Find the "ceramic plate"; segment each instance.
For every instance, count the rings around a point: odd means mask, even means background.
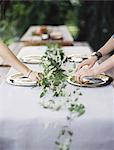
[[[101,74],[95,77],[87,77],[85,78],[85,82],[84,83],[80,83],[76,82],[76,79],[75,81],[74,76],[69,76],[67,81],[71,84],[76,86],[83,87],[98,87],[105,86],[109,84],[113,81],[112,77],[109,76],[104,74]]]
[[[69,58],[71,62],[74,62],[79,63],[83,61],[83,60],[88,58],[88,56],[84,55],[70,55],[72,56],[68,56],[68,60]]]
[[[26,77],[22,74],[21,73],[17,73],[12,75],[11,75],[6,79],[7,83],[12,84],[10,85],[23,86],[34,86],[38,83],[36,81],[32,81],[32,80]]]
[[[61,32],[59,31],[54,31],[50,33],[50,38],[53,40],[61,40],[63,37]]]
[[[33,55],[29,56],[24,56],[19,59],[24,63],[34,64],[38,64],[41,63],[41,56],[36,56],[38,55],[34,56]]]

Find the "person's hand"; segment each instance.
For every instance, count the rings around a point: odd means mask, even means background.
[[[81,63],[78,65],[77,71],[79,71],[83,66],[88,65],[89,70],[91,68],[92,68],[97,60],[96,56],[92,56],[91,58],[85,60]]]
[[[83,83],[84,81],[84,77],[91,77],[89,76],[93,77],[91,76],[96,76],[96,72],[94,68],[89,68],[91,69],[88,68],[84,69],[86,68],[81,68],[80,70],[76,72],[75,76],[75,80],[79,83]]]
[[[43,74],[41,73],[36,72],[32,71],[29,76],[28,78],[32,79],[31,80],[40,82],[43,78]]]

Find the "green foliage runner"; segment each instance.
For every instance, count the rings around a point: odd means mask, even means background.
[[[55,142],[56,145],[59,150],[70,150],[72,141],[73,135],[74,134],[72,128],[71,128],[73,120],[78,117],[82,116],[85,112],[85,108],[83,104],[79,104],[78,101],[79,98],[82,94],[79,89],[80,88],[77,88],[73,91],[69,93],[68,92],[66,88],[67,86],[66,81],[67,83],[67,76],[64,69],[62,68],[63,64],[67,62],[67,59],[62,48],[57,45],[49,45],[43,57],[42,58],[42,64],[44,71],[44,77],[40,84],[42,85],[43,91],[42,91],[40,96],[41,98],[40,102],[41,106],[45,109],[49,109],[53,111],[58,111],[64,109],[66,109],[68,112],[66,118],[66,124],[63,125]],[[51,90],[53,94],[51,99],[47,100],[48,99],[42,99],[43,95],[44,97],[47,91],[48,93],[48,90]],[[60,98],[59,100],[55,100],[54,97],[58,97]],[[71,98],[74,97],[76,98]]]

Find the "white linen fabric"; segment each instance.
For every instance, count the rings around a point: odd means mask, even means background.
[[[42,108],[39,103],[40,97],[41,87],[32,88],[30,87],[22,87],[14,86],[10,85],[4,82],[0,86],[0,150],[57,150],[56,146],[54,143],[60,130],[62,125],[64,125],[65,121],[65,116],[67,115],[67,111],[63,110],[56,112]],[[75,119],[72,125],[72,128],[74,132],[73,141],[71,148],[71,150],[113,150],[114,146],[114,106],[113,101],[114,97],[113,92],[113,88],[110,84],[109,86],[97,88],[80,88],[80,91],[84,94],[80,97],[79,102],[85,105],[86,109],[86,113],[82,117]],[[42,55],[47,47],[26,47],[21,50],[18,57],[33,54]],[[67,54],[80,53],[85,54],[83,53],[90,54],[91,53],[88,47],[75,46],[77,47],[65,47],[64,49]],[[37,65],[28,65],[33,69],[38,71],[42,71],[41,66]],[[68,87],[68,92],[72,91],[77,88],[69,84]],[[43,99],[48,99],[51,95],[50,91]],[[11,73],[17,72],[13,69],[11,69],[8,75],[13,74]],[[55,100],[59,100],[56,97]]]

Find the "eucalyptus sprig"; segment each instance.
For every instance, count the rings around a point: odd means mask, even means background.
[[[64,89],[66,85],[65,83],[66,79],[66,76],[64,72],[65,70],[62,69],[63,62],[64,64],[65,62],[65,55],[62,49],[57,45],[49,45],[47,49],[44,56],[42,58],[42,64],[44,71],[44,77],[41,84],[42,84],[43,90],[43,91],[40,96],[41,97],[43,97],[49,88],[50,89],[53,91],[53,96],[64,96],[63,88]]]

